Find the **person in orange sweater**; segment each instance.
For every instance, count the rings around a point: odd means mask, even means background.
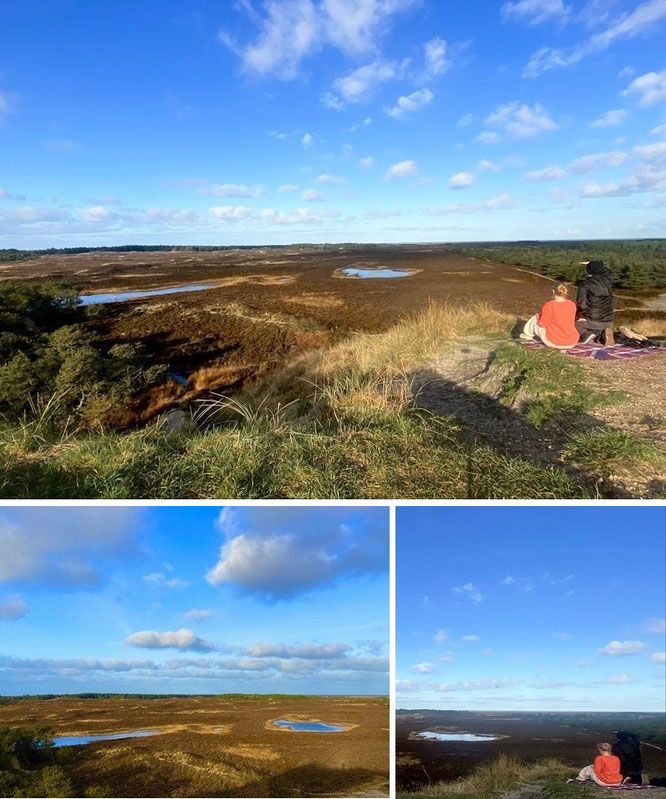
[[[602,743],[598,746],[600,754],[595,759],[593,765],[586,766],[580,771],[577,779],[580,781],[587,781],[591,780],[600,785],[618,785],[622,783],[623,779],[620,770],[620,762],[619,758],[611,753],[611,745],[608,743]]]
[[[576,304],[567,298],[568,292],[567,287],[564,283],[558,282],[553,285],[553,298],[545,303],[542,308],[540,314],[532,316],[526,323],[520,338],[527,340],[539,339],[549,347],[560,349],[567,349],[574,346],[579,340],[579,333],[575,325],[577,308]]]

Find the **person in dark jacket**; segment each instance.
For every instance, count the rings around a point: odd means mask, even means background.
[[[578,285],[577,302],[578,311],[576,325],[582,342],[588,342],[598,337],[605,330],[612,329],[614,318],[613,289],[612,275],[602,261],[593,260],[586,263],[587,277],[580,281]]]
[[[643,766],[640,737],[636,734],[628,731],[619,731],[616,733],[618,740],[611,748],[611,752],[620,759],[620,771],[625,783],[631,783],[641,785],[643,781],[642,776]]]

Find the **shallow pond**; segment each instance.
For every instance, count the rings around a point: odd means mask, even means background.
[[[497,736],[466,733],[444,733],[427,731],[417,733],[418,737],[428,740],[444,741],[473,742],[480,742],[498,740]]]
[[[412,275],[413,271],[409,269],[373,268],[346,267],[339,269],[340,273],[347,277],[372,278],[397,278],[408,277]]]
[[[84,306],[132,300],[164,295],[194,291],[199,291],[213,288],[218,284],[214,283],[201,283],[197,284],[185,284],[178,286],[161,289],[91,294],[80,294],[80,304]]]
[[[274,722],[274,725],[282,729],[286,728],[298,732],[319,732],[332,733],[343,732],[346,728],[342,726],[332,725],[319,722],[313,722],[293,721],[280,719]]]
[[[60,736],[53,739],[55,747],[74,746],[83,745],[98,741],[117,740],[129,738],[140,738],[152,736],[158,734],[157,730],[126,732],[113,734],[99,735],[75,736]]]

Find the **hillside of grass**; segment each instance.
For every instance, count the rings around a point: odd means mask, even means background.
[[[305,354],[244,394],[233,398],[214,396],[161,417],[139,430],[118,430],[109,425],[91,426],[89,413],[64,417],[58,398],[23,403],[21,413],[5,413],[0,425],[0,497],[11,498],[584,498],[624,496],[666,496],[666,454],[652,439],[612,427],[593,415],[626,401],[610,380],[590,376],[582,365],[558,352],[528,351],[510,338],[516,319],[476,302],[467,306],[433,305],[378,335],[358,334],[326,350]],[[625,469],[646,478],[628,489],[614,478]],[[146,382],[139,365],[134,381],[122,390],[131,392],[137,380]],[[106,377],[102,375],[98,393],[106,398]]]

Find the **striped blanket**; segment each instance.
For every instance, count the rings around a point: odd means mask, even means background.
[[[567,783],[574,783],[592,785],[598,787],[602,787],[606,789],[627,791],[628,790],[636,790],[655,789],[659,786],[649,785],[639,785],[630,783],[617,785],[606,785],[602,786],[590,780],[567,779]]]
[[[619,344],[608,346],[594,342],[588,343],[579,343],[568,349],[559,351],[567,355],[575,357],[606,361],[613,361],[662,353],[666,353],[666,347],[653,346],[642,348],[637,348]],[[550,349],[539,340],[521,341],[526,348],[534,350],[541,349]]]

